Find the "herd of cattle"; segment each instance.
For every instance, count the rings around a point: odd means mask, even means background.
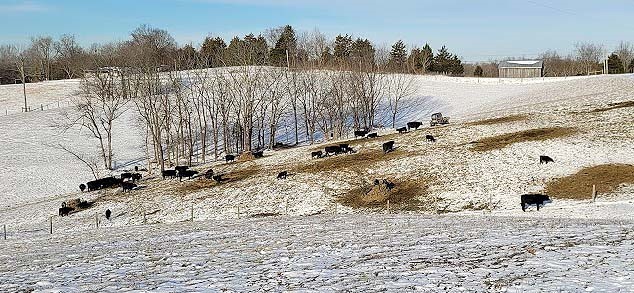
[[[86,185],[80,183],[80,190],[94,191],[107,188],[117,187],[121,187],[124,192],[132,190],[137,187],[136,182],[143,177],[138,171],[138,167],[135,167],[135,173],[127,172],[121,174],[119,178],[113,177],[108,177],[88,182]],[[321,150],[311,152],[311,158],[316,159],[342,154],[352,154],[357,152],[348,143],[342,143],[337,145],[330,145]],[[190,179],[195,177],[200,173],[197,171],[189,170],[189,166],[177,166],[172,170],[164,170],[161,174],[164,179],[168,179],[179,178],[179,182],[184,178]],[[537,205],[537,210],[546,203],[550,202],[549,196],[541,194],[525,194],[521,196],[521,207],[524,212],[527,206],[533,205]],[[77,200],[73,200],[71,206],[64,202],[59,211],[60,216],[68,215],[72,211],[84,208],[89,205],[85,201]],[[355,138],[362,138],[371,139],[379,137],[378,133],[365,130],[356,130],[354,133]],[[213,169],[209,169],[203,174],[206,179],[213,180],[220,183],[226,180],[222,174],[214,174]],[[406,127],[396,128],[397,132],[402,134],[412,130],[416,130],[423,124],[420,122],[408,122]],[[386,154],[395,150],[395,142],[391,140],[382,144],[382,151]],[[539,160],[541,164],[554,162],[553,159],[547,156],[540,156]],[[278,173],[277,179],[285,179],[290,175],[286,170]],[[227,154],[224,159],[227,163],[235,161],[236,155]],[[262,158],[264,155],[262,150],[252,152],[253,158]],[[429,142],[436,142],[436,138],[428,134],[424,138]],[[388,185],[388,190],[394,189],[394,183],[385,181],[381,183]],[[107,218],[110,219],[110,209],[107,212]],[[375,180],[375,185],[379,184],[378,180]]]

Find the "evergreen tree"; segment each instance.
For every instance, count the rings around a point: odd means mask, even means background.
[[[354,62],[358,64],[362,63],[364,64],[373,65],[374,63],[375,50],[371,42],[367,39],[362,39],[358,38],[351,46],[350,54],[351,58]]]
[[[408,58],[408,62],[411,69],[416,73],[423,73],[431,71],[431,67],[434,56],[431,48],[428,43],[423,48],[419,49],[417,48],[413,48]]]
[[[320,60],[323,65],[327,65],[331,63],[333,59],[333,55],[331,52],[331,51],[330,47],[326,47],[321,53],[320,58],[322,60]]]
[[[335,38],[334,51],[333,55],[336,61],[349,61],[350,55],[351,55],[352,39],[349,35],[341,36],[343,35],[339,35]]]
[[[223,66],[224,57],[227,46],[225,42],[222,38],[218,37],[214,38],[208,36],[204,41],[201,47],[200,52],[201,56],[206,59],[209,67],[216,67]]]
[[[624,73],[623,63],[622,62],[618,55],[614,53],[612,53],[608,58],[608,73],[611,74],[619,74]]]
[[[230,42],[226,50],[227,55],[226,60],[227,58],[228,65],[236,66],[237,65],[249,65],[246,57],[244,53],[245,49],[244,41],[239,38],[240,37],[235,36]]]
[[[449,72],[453,75],[458,76],[462,76],[464,73],[464,67],[461,62],[457,55],[453,55],[453,56],[451,59],[451,63]]]
[[[474,71],[474,76],[478,77],[482,77],[483,75],[483,68],[479,65],[477,65]]]
[[[254,65],[265,65],[267,60],[268,50],[268,46],[264,37],[260,35],[256,38],[253,34],[245,35],[244,41],[245,49],[249,60],[249,64]]]
[[[297,48],[297,41],[294,29],[289,25],[285,25],[274,47],[271,51],[270,56],[270,60],[273,65],[281,66],[292,65],[294,64],[296,58]],[[287,64],[287,53],[288,51],[289,63],[292,64]]]
[[[390,53],[390,58],[389,62],[395,70],[396,69],[400,69],[400,70],[404,69],[406,64],[407,58],[406,45],[400,40],[393,45],[391,50]]]
[[[447,46],[442,46],[437,55],[433,58],[432,71],[444,74],[458,75],[462,75],[464,72],[464,67],[461,62],[461,61],[457,56],[450,53],[446,47]]]

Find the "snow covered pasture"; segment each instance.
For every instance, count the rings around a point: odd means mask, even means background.
[[[121,228],[104,228],[84,233],[65,233],[3,242],[0,254],[0,291],[71,292],[148,292],[253,292],[257,291],[346,292],[611,292],[631,292],[634,288],[634,225],[615,221],[513,218],[478,216],[414,216],[374,214],[370,215],[324,215],[309,217],[284,217],[137,226]]]

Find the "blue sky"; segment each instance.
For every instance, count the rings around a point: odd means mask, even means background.
[[[445,45],[468,61],[479,61],[512,56],[530,57],[547,49],[555,49],[563,53],[569,53],[576,41],[589,41],[603,44],[610,50],[621,40],[634,41],[634,0],[611,0],[599,1],[577,0],[440,0],[432,1],[398,0],[383,1],[371,0],[303,0],[101,0],[0,0],[0,43],[27,43],[33,35],[50,35],[56,37],[65,33],[74,34],[83,45],[114,40],[123,40],[139,25],[146,24],[168,30],[180,44],[190,43],[199,44],[205,36],[212,34],[226,39],[251,32],[258,33],[268,28],[289,24],[300,30],[308,31],[317,28],[331,38],[342,32],[369,39],[378,45],[389,45],[400,39],[410,45],[421,45],[427,42],[435,49]]]

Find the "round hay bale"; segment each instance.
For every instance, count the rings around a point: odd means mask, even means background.
[[[385,184],[380,184],[378,185],[374,185],[369,192],[366,193],[360,200],[366,204],[378,204],[385,203],[390,197],[390,192]]]
[[[250,151],[246,151],[242,153],[241,153],[238,158],[238,161],[244,162],[245,161],[251,161],[255,159],[255,156]]]

